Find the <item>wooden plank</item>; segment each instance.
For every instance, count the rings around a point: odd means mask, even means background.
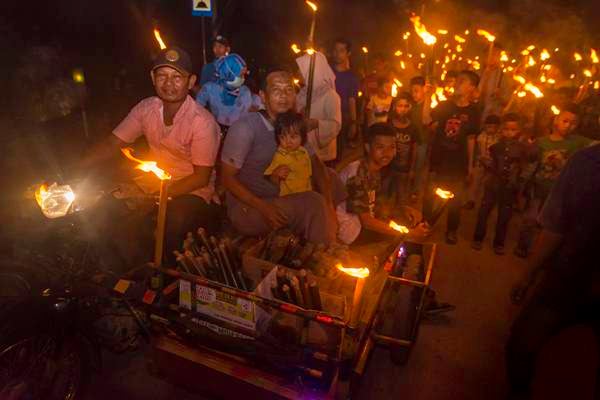
[[[203,347],[191,348],[172,338],[165,336],[159,336],[153,342],[153,357],[160,375],[166,376],[169,381],[194,391],[214,395],[224,399],[237,399],[242,397],[246,400],[261,399],[288,399],[293,400],[306,398],[306,393],[302,393],[301,389],[278,376],[270,374],[243,361],[238,357],[232,357],[223,353],[219,353]],[[334,388],[328,393],[318,397],[314,392],[310,392],[310,398],[321,399],[329,399]]]

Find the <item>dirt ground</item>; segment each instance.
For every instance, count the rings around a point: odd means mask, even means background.
[[[433,277],[433,285],[440,299],[456,305],[457,309],[444,320],[422,323],[417,343],[406,366],[398,367],[391,363],[388,352],[385,348],[376,349],[370,361],[358,394],[358,399],[384,399],[401,398],[410,400],[501,399],[507,398],[503,358],[503,351],[511,321],[518,309],[509,303],[509,292],[523,266],[523,261],[513,256],[511,252],[518,226],[518,217],[512,222],[507,248],[507,255],[497,256],[492,251],[489,235],[482,252],[476,252],[469,247],[477,210],[463,211],[463,223],[460,230],[459,245],[453,246],[441,245]],[[134,354],[116,357],[109,356],[103,372],[94,376],[86,399],[91,400],[111,398],[116,399],[206,399],[200,395],[188,392],[150,375],[148,371],[148,361],[144,356],[144,350]],[[443,229],[433,236],[441,241]]]

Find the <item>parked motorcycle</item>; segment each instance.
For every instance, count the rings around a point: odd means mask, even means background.
[[[83,182],[69,185],[40,185],[23,205],[37,207],[23,213],[26,222],[21,228],[21,235],[11,260],[0,261],[0,399],[79,399],[90,373],[102,365],[101,350],[105,348],[117,353],[137,349],[141,337],[148,335],[144,314],[133,308],[132,301],[142,298],[145,288],[145,277],[141,275],[139,282],[128,280],[127,297],[113,289],[119,284],[120,276],[111,271],[107,261],[103,257],[106,252],[98,243],[98,235],[89,225],[98,214],[93,210],[112,194],[98,190]],[[129,280],[136,275],[130,272]]]

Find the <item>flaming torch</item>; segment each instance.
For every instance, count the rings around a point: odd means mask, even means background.
[[[433,63],[433,50],[434,46],[437,41],[437,37],[428,32],[425,25],[420,22],[420,17],[416,15],[411,15],[410,19],[418,36],[420,36],[423,41],[430,49],[430,58],[427,63],[426,74],[428,78],[432,75]]]
[[[485,38],[489,43],[488,61],[488,65],[491,63],[493,55],[494,41],[495,43],[496,38],[494,35],[487,31],[482,29],[478,29],[476,33],[480,36],[486,37]]]
[[[336,266],[337,269],[354,278],[356,278],[356,285],[354,291],[350,321],[349,320],[348,326],[353,329],[357,327],[358,320],[360,313],[360,309],[363,291],[365,283],[366,278],[369,276],[370,272],[368,268],[348,268],[338,263]]]
[[[310,119],[311,108],[312,96],[314,77],[315,61],[316,57],[314,51],[311,53],[309,53],[310,57],[309,72],[307,86],[306,111],[306,118]],[[309,36],[308,40],[310,49],[314,49],[314,35],[316,20],[317,5],[313,2],[307,0],[306,3],[313,11],[313,16]]]
[[[164,241],[164,233],[165,229],[168,193],[167,181],[171,179],[171,175],[166,172],[157,166],[157,162],[153,161],[145,161],[135,158],[132,154],[132,148],[122,148],[121,152],[129,159],[139,164],[134,168],[147,172],[153,172],[160,181],[160,189],[158,213],[155,242],[154,265],[157,267],[161,266],[163,253]]]
[[[156,40],[158,43],[161,50],[167,49],[166,48],[166,46],[162,38],[159,30],[155,28],[153,32]]]
[[[440,217],[444,211],[447,206],[449,200],[455,197],[454,194],[450,191],[445,190],[439,187],[435,189],[435,195],[441,199],[441,205],[436,209],[432,213],[430,217],[426,219],[424,218],[425,222],[429,223],[429,226],[433,227]]]

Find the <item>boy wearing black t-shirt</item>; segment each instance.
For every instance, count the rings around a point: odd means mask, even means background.
[[[453,192],[455,196],[448,202],[448,212],[446,238],[447,244],[457,244],[457,232],[460,222],[460,212],[466,190],[465,184],[471,179],[473,172],[473,159],[475,144],[475,138],[479,131],[480,111],[477,105],[471,103],[479,84],[479,76],[472,71],[465,70],[459,73],[457,78],[454,96],[449,101],[440,103],[432,112],[432,122],[433,138],[431,148],[431,173],[430,186],[427,190],[424,197],[423,212],[425,216],[429,216],[432,212],[435,195],[434,191],[437,186]]]

